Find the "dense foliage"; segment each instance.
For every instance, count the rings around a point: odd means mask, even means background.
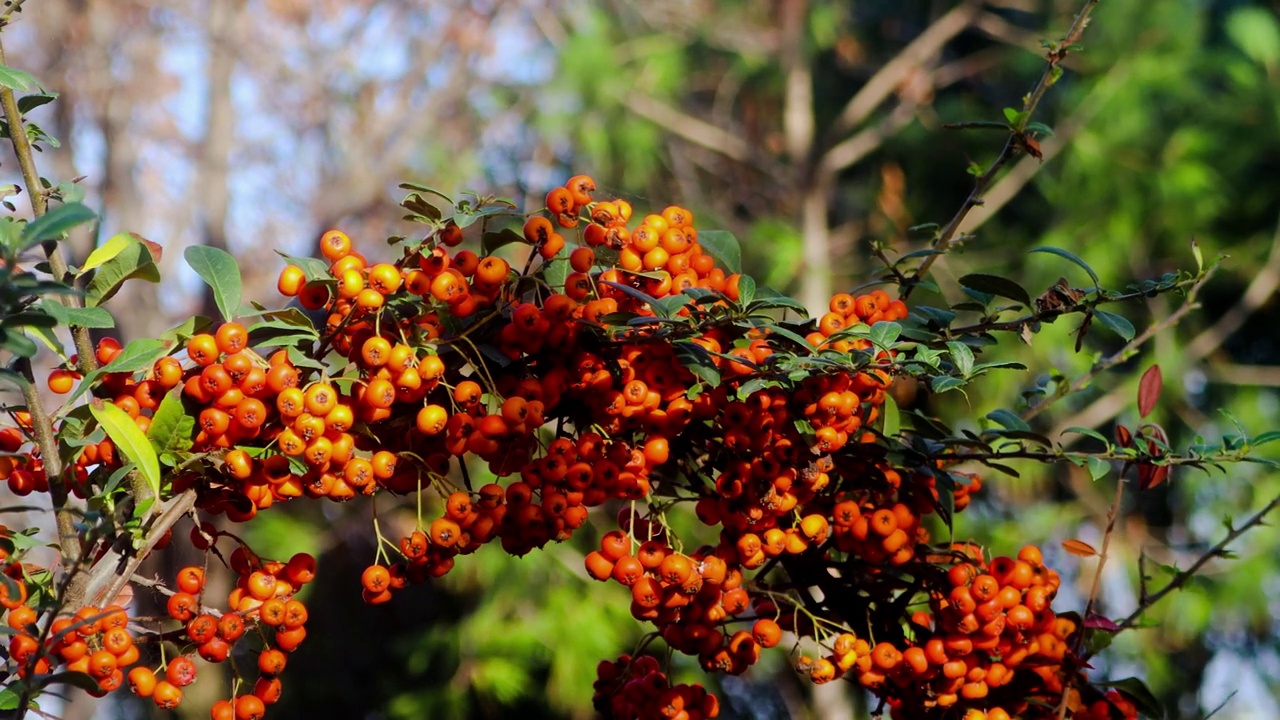
[[[820,317],[741,272],[741,249],[729,233],[696,227],[691,211],[677,206],[637,218],[625,199],[599,198],[593,179],[576,175],[527,216],[506,199],[469,194],[456,200],[426,186],[408,185],[404,208],[426,231],[389,239],[395,260],[374,263],[340,230],[320,238],[321,259],[289,257],[277,289],[297,301],[283,311],[244,301],[237,262],[216,248],[190,248],[184,258],[209,287],[223,320],[193,318],[160,338],[90,343],[87,330],[113,326],[104,306],[124,283],[157,279],[160,247],[130,235],[115,235],[75,268],[62,262],[58,242],[70,229],[94,220],[71,182],[37,191],[36,220],[4,219],[3,347],[15,357],[4,377],[24,392],[0,438],[4,477],[14,495],[50,494],[61,565],[22,562],[46,542],[35,527],[9,531],[4,549],[10,683],[3,702],[21,712],[48,686],[68,681],[102,694],[126,684],[161,707],[175,707],[197,672],[192,653],[213,664],[238,657],[233,696],[212,706],[213,717],[259,718],[281,695],[280,672],[307,635],[308,608],[295,596],[316,572],[311,555],[278,559],[212,520],[249,523],[277,503],[306,500],[371,503],[376,551],[360,580],[367,603],[384,604],[406,586],[444,575],[487,542],[516,557],[572,537],[598,506],[615,523],[582,562],[590,577],[627,587],[611,595],[652,628],[635,652],[599,664],[594,689],[597,710],[616,717],[715,717],[720,701],[699,685],[672,679],[671,652],[689,655],[710,673],[742,674],[775,645],[812,682],[855,681],[900,717],[1128,717],[1159,712],[1140,681],[1098,685],[1088,660],[1270,510],[1231,527],[1225,540],[1150,594],[1130,617],[1109,619],[1093,611],[1098,580],[1079,613],[1053,607],[1061,580],[1036,546],[984,547],[952,537],[953,519],[996,473],[1016,475],[1008,460],[1077,465],[1097,478],[1114,473],[1141,492],[1163,486],[1172,466],[1234,463],[1273,435],[1197,444],[1178,454],[1153,421],[1116,429],[1114,441],[1086,427],[1070,430],[1094,444],[1085,452],[1033,430],[1028,421],[1129,356],[1189,311],[1214,267],[1193,254],[1195,268],[1108,290],[1086,261],[1058,247],[1036,248],[1086,273],[1091,287],[1060,281],[1035,295],[1010,278],[978,272],[958,278],[966,298],[940,307],[905,301],[923,287],[934,258],[952,249],[960,223],[1007,161],[1037,151],[1044,129],[1029,122],[1039,91],[1000,125],[1009,140],[950,225],[933,228],[932,249],[884,260],[865,292],[835,294]],[[1066,316],[1079,317],[1071,338],[1077,353],[1096,326],[1124,343],[1078,378],[1037,385],[1022,407],[995,410],[975,429],[894,402],[894,383],[965,397],[1021,364],[983,357],[1002,335],[1030,340]],[[162,583],[137,576],[138,563],[170,542],[174,525],[188,515],[201,519],[184,541],[233,568],[240,581],[225,599],[205,592],[205,567],[189,566]],[[70,328],[77,352],[41,380],[64,401],[47,411],[30,361],[41,338],[63,355],[55,328]],[[1179,310],[1140,333],[1111,306],[1166,294],[1183,297]],[[405,535],[384,535],[375,510],[396,495],[413,498],[417,523]],[[131,583],[165,596],[166,617],[130,617],[120,594]],[[1137,415],[1147,420],[1162,393],[1161,368],[1152,365],[1137,384]],[[26,133],[13,138],[29,186],[38,188]],[[1070,42],[1050,48],[1043,90],[1054,83]],[[1105,560],[1111,524],[1100,550],[1071,539],[1067,552]],[[1115,522],[1125,484],[1119,481],[1109,520]],[[682,506],[696,513],[696,528],[679,519]],[[37,246],[49,259],[31,266]]]

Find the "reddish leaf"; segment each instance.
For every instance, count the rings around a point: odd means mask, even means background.
[[[1111,632],[1116,632],[1120,630],[1120,626],[1113,621],[1103,616],[1095,614],[1091,614],[1084,622],[1085,628],[1098,629]]]
[[[1095,548],[1086,542],[1076,539],[1069,539],[1062,542],[1062,546],[1065,551],[1073,555],[1084,558],[1092,557],[1099,554]]]
[[[1132,446],[1132,435],[1128,428],[1122,425],[1116,424],[1115,432],[1117,443],[1124,448],[1128,448]]]
[[[1159,365],[1155,363],[1143,375],[1140,381],[1138,396],[1138,407],[1140,416],[1144,418],[1152,412],[1159,398],[1162,388],[1162,375]]]
[[[1169,477],[1170,466],[1141,465],[1138,469],[1139,471],[1139,487],[1143,490],[1148,490],[1159,485]]]
[[[153,258],[153,262],[158,263],[160,262],[163,254],[163,246],[158,243],[140,237],[135,234],[136,237],[146,246]]]

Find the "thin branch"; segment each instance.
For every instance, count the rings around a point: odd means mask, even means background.
[[[1262,524],[1266,516],[1280,506],[1280,496],[1277,496],[1238,527],[1231,527],[1226,535],[1222,540],[1202,554],[1191,566],[1177,574],[1160,590],[1145,597],[1131,614],[1117,623],[1118,627],[1117,632],[1133,628],[1138,619],[1149,609],[1170,593],[1180,588],[1198,573],[1200,569],[1212,559],[1225,556],[1227,547],[1237,539],[1250,530]]]
[[[638,92],[633,88],[627,87],[624,94],[620,93],[617,98],[630,110],[677,136],[745,164],[754,164],[755,154],[747,141],[724,129],[690,115],[670,105]]]
[[[1116,482],[1116,492],[1107,516],[1107,522],[1091,588],[1082,617],[1084,622],[1087,623],[1097,602],[1098,595],[1100,591],[1104,567],[1108,557],[1108,551],[1115,527],[1115,523],[1119,516],[1123,497],[1125,468],[1120,472]],[[1081,633],[1077,642],[1077,653],[1083,638],[1083,633]]]
[[[147,530],[145,542],[141,547],[131,551],[110,551],[93,568],[86,593],[86,599],[91,602],[106,603],[115,598],[129,582],[143,561],[170,528],[182,517],[195,507],[196,493],[194,489],[190,489],[165,501],[152,525]]]
[[[1086,627],[1092,615],[1101,587],[1103,573],[1115,528],[1115,524],[1120,514],[1124,487],[1124,477],[1128,465],[1121,468],[1117,478],[1115,495],[1108,512],[1106,526],[1091,587],[1082,616],[1082,622]],[[1064,720],[1068,708],[1068,698],[1077,676],[1072,675],[1068,680],[1057,709],[1058,720]],[[1078,655],[1083,645],[1085,635],[1083,626],[1076,636],[1074,652]]]
[[[47,212],[47,195],[35,166],[30,141],[26,134],[22,116],[17,104],[15,95],[11,87],[0,87],[0,100],[10,131],[10,138],[28,191],[33,212],[38,218]],[[56,278],[60,280],[65,276],[67,269],[66,262],[60,257],[56,258],[50,257],[51,267]],[[0,65],[7,64],[2,46],[0,46]]]
[[[1061,64],[1070,50],[1078,41],[1088,23],[1091,13],[1099,0],[1086,0],[1066,34],[1047,55],[1047,64],[1037,84],[1027,96],[1022,109],[1022,118],[1010,134],[998,156],[975,181],[972,189],[955,215],[940,232],[933,245],[939,252],[925,258],[908,283],[902,289],[902,298],[906,299],[929,270],[938,257],[949,250],[960,226],[973,208],[983,204],[985,193],[1001,170],[1020,152],[1024,142],[1026,125],[1048,88],[1056,83]]]
[[[1212,382],[1223,384],[1246,386],[1280,387],[1280,366],[1272,365],[1267,366],[1230,363],[1214,363],[1207,368],[1208,379]]]
[[[1222,315],[1215,324],[1198,335],[1188,344],[1183,354],[1194,361],[1206,357],[1220,346],[1225,340],[1242,327],[1248,318],[1268,301],[1280,286],[1280,222],[1278,222],[1273,235],[1268,257],[1263,267],[1258,270],[1238,302]]]
[[[1147,457],[1140,457],[1112,450],[1096,452],[1066,450],[1060,445],[1051,449],[1041,450],[1029,450],[1020,446],[1014,449],[998,449],[982,445],[984,449],[977,451],[966,451],[946,452],[928,456],[932,460],[941,460],[955,463],[973,461],[984,462],[988,461],[995,462],[1018,459],[1050,463],[1067,461],[1077,465],[1092,460],[1098,460],[1172,467],[1190,466],[1200,468],[1210,465],[1243,461],[1249,455],[1242,451],[1235,451],[1212,454],[1188,456],[1169,454]]]
[[[820,172],[834,174],[857,163],[884,143],[884,141],[906,126],[914,117],[916,105],[904,102],[896,107],[889,115],[876,125],[866,128],[836,145],[824,154],[820,162]]]
[[[991,12],[986,12],[975,18],[973,25],[974,29],[997,41],[1038,53],[1040,37],[1035,33],[1020,27],[1006,20],[998,14]]]
[[[1217,350],[1226,339],[1239,329],[1250,316],[1265,304],[1280,286],[1280,221],[1278,221],[1267,261],[1255,276],[1238,302],[1219,317],[1213,326],[1200,333],[1179,353],[1181,362],[1189,366],[1199,362]],[[1126,398],[1130,397],[1130,383],[1126,383],[1112,390],[1063,422],[1059,428],[1075,425],[1086,427],[1094,427],[1116,417],[1128,404]]]
[[[1136,291],[1115,295],[1101,295],[1066,307],[1049,310],[1039,310],[1012,320],[985,322],[947,329],[951,336],[968,335],[996,332],[1012,332],[1021,330],[1025,326],[1040,322],[1051,322],[1062,316],[1087,312],[1101,305],[1139,299],[1150,296],[1150,292]],[[1207,277],[1207,272],[1205,278],[1184,281],[1162,289],[1167,291],[1185,287],[1189,287],[1189,295],[1197,292]]]
[[[18,161],[30,200],[33,213],[37,218],[47,213],[47,194],[35,164],[31,145],[14,91],[8,87],[0,87],[0,105],[9,128],[10,141]],[[80,372],[86,375],[97,367],[92,341],[87,328],[71,325],[71,331],[79,359]],[[69,269],[58,243],[54,240],[43,243],[53,278],[57,281],[71,285]],[[83,306],[80,298],[74,295],[53,297],[69,308],[77,309]],[[0,67],[7,64],[2,44],[0,44]]]
[[[1072,114],[1054,127],[1054,134],[1041,142],[1041,158],[1026,156],[1017,162],[1010,171],[997,180],[983,198],[982,212],[970,214],[961,224],[956,233],[962,235],[971,234],[1019,194],[1036,176],[1043,167],[1065,149],[1080,131],[1084,129],[1112,95],[1120,90],[1130,68],[1129,64],[1120,64],[1113,67],[1104,79],[1098,83]]]
[[[11,21],[12,16],[16,13],[20,12],[25,0],[12,0],[12,1],[7,10],[0,17],[0,29],[8,25]]]
[[[1023,420],[1028,420],[1037,416],[1063,397],[1073,394],[1087,387],[1097,375],[1131,358],[1140,347],[1164,331],[1176,325],[1193,310],[1199,307],[1197,300],[1200,291],[1214,273],[1216,265],[1207,269],[1189,290],[1181,306],[1168,316],[1150,326],[1127,343],[1121,349],[1109,356],[1098,361],[1084,374],[1071,383],[1069,387],[1022,413]],[[1056,437],[1064,428],[1055,428],[1050,437]],[[1077,421],[1071,424],[1082,424]]]
[[[147,588],[157,592],[166,597],[171,597],[178,592],[167,586],[163,581],[158,578],[148,578],[134,573],[127,581],[132,584]],[[209,614],[215,617],[221,617],[224,613],[219,609],[212,607],[200,605],[200,613]],[[584,569],[583,574],[586,574]]]
[[[28,380],[22,386],[23,398],[31,417],[36,444],[40,451],[49,487],[51,502],[55,515],[62,565],[69,571],[78,565],[81,555],[80,539],[76,529],[74,512],[68,507],[68,494],[64,479],[64,470],[57,440],[52,425],[52,421],[45,409],[33,376],[29,359],[23,358],[18,363],[19,372]]]
[[[945,44],[969,26],[981,7],[981,2],[965,2],[942,16],[902,50],[867,81],[844,107],[829,131],[829,137],[838,137],[861,124],[899,87],[906,78],[926,61],[938,53]]]

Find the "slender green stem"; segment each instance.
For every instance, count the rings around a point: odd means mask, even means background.
[[[998,174],[1025,146],[1025,128],[1045,93],[1056,81],[1060,66],[1071,48],[1079,39],[1088,23],[1091,13],[1099,0],[1087,0],[1069,29],[1056,47],[1047,54],[1045,69],[1036,85],[1026,97],[1018,124],[1013,128],[996,159],[976,178],[973,188],[951,220],[939,233],[932,246],[940,252],[926,257],[902,289],[902,298],[906,300],[917,285],[927,274],[938,257],[946,252],[954,245],[959,228],[971,210],[983,203],[983,196]]]
[[[27,136],[24,122],[14,91],[7,87],[0,87],[0,105],[9,128],[10,139],[29,195],[33,213],[37,217],[43,216],[48,210],[48,198],[35,164],[30,141]],[[79,359],[78,367],[81,373],[86,375],[97,367],[96,358],[88,328],[72,325],[71,331]],[[74,280],[71,276],[66,262],[56,239],[43,244],[52,275],[56,281],[71,285]],[[57,299],[69,308],[81,308],[82,303],[78,296],[62,296]],[[0,66],[5,65],[6,61],[2,44],[0,44]]]

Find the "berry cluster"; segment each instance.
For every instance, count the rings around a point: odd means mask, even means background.
[[[203,606],[205,572],[200,567],[185,567],[177,574],[174,591],[165,605],[169,617],[183,626],[177,634],[188,652],[192,651],[209,663],[222,663],[231,656],[234,646],[244,638],[261,637],[264,643],[257,656],[258,677],[251,691],[217,703],[212,707],[212,720],[259,720],[269,706],[278,700],[282,691],[280,677],[289,656],[306,637],[307,608],[293,595],[314,578],[316,561],[309,554],[297,554],[287,562],[263,561],[241,544],[230,555],[230,565],[239,579],[228,597],[226,612]],[[196,666],[188,653],[168,661],[161,670],[139,665],[129,673],[130,687],[137,696],[152,698],[158,707],[175,708],[181,701],[183,687],[196,680]],[[191,535],[207,548],[216,537],[209,527],[196,527]]]
[[[96,350],[104,369],[88,389],[94,399],[114,404],[144,432],[174,409],[195,420],[192,432],[167,447],[176,469],[163,493],[194,492],[199,510],[242,523],[279,502],[306,498],[345,502],[363,496],[435,494],[442,509],[396,542],[378,535],[377,557],[360,578],[366,602],[386,603],[399,588],[450,572],[458,558],[493,542],[515,557],[573,536],[596,507],[617,522],[584,561],[591,577],[625,586],[632,614],[675,651],[692,656],[709,672],[743,673],[769,648],[787,646],[798,669],[817,684],[847,677],[879,696],[896,717],[1045,718],[1084,678],[1072,653],[1077,625],[1050,607],[1060,581],[1034,548],[991,560],[978,548],[933,543],[930,532],[965,509],[982,480],[950,469],[946,456],[912,461],[888,451],[896,434],[885,423],[887,391],[902,368],[881,332],[907,316],[907,307],[881,290],[834,296],[816,325],[786,322],[780,311],[795,307],[718,265],[709,235],[700,238],[692,213],[676,205],[638,219],[626,200],[593,200],[594,181],[579,175],[547,195],[545,209],[502,232],[487,232],[474,214],[432,219],[425,238],[397,242],[400,258],[371,263],[340,230],[324,233],[319,248],[325,260],[290,264],[279,274],[278,289],[318,320],[293,309],[187,336],[184,353],[114,369],[121,346],[105,339]],[[170,618],[185,623],[184,644],[210,663],[225,660],[249,624],[266,637],[254,690],[214,706],[213,718],[258,718],[279,695],[279,670],[305,636],[306,608],[293,596],[315,573],[310,557],[264,563],[241,545],[230,556],[239,581],[221,615],[202,606],[203,574],[185,568],[167,605]],[[718,701],[699,686],[673,685],[651,657],[624,657],[600,664],[596,707],[613,717],[716,717]],[[0,473],[18,493],[49,489],[28,417],[18,412],[18,427],[0,430]],[[73,493],[99,494],[126,460],[109,439],[83,443],[73,463]],[[160,671],[142,667],[129,673],[134,691],[172,707],[195,672],[184,655]],[[119,668],[78,631],[71,655],[106,686],[121,683]],[[696,548],[672,531],[666,514],[682,502],[691,505],[712,541]],[[194,546],[206,550],[221,534],[206,522],[190,535]],[[50,377],[51,390],[71,392],[79,378],[66,368]],[[494,251],[506,241],[524,241],[526,257],[506,259]],[[292,331],[285,349],[270,339],[282,326]],[[31,625],[30,613],[15,609],[9,623]],[[474,488],[470,476],[480,467],[491,476]],[[496,202],[485,218],[513,214]],[[462,247],[473,239],[481,228],[480,252]],[[1116,713],[1126,706],[1098,695]]]
[[[601,661],[598,666],[593,699],[596,710],[608,717],[631,720],[700,720],[718,717],[720,711],[718,699],[699,684],[671,684],[669,677],[661,671],[658,661],[651,656],[620,655],[615,661]]]

